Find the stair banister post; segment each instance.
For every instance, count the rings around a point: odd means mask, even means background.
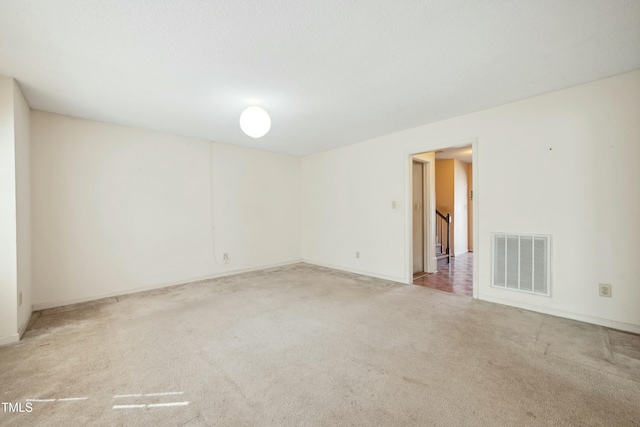
[[[450,228],[451,220],[451,216],[448,212],[447,217],[447,245],[448,263],[450,263],[451,259],[450,237]]]

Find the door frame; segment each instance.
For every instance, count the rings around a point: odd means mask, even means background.
[[[479,263],[481,246],[479,242],[481,209],[480,200],[481,195],[478,178],[480,169],[479,156],[479,142],[477,137],[449,142],[438,142],[415,144],[410,150],[405,150],[403,158],[403,166],[405,173],[405,276],[405,283],[413,284],[413,235],[412,168],[413,156],[417,154],[436,151],[449,148],[457,148],[472,145],[472,177],[474,197],[472,202],[473,210],[473,291],[472,296],[477,299],[479,294]],[[431,236],[435,236],[435,223],[429,224]]]
[[[431,204],[430,191],[432,162],[430,160],[417,158],[412,157],[412,162],[411,166],[413,175],[413,162],[420,163],[423,165],[422,178],[423,191],[422,198],[423,240],[423,273],[432,273],[437,271],[437,265],[433,265],[431,261],[434,255],[435,246],[430,244],[433,238],[432,232],[436,229],[431,226],[432,221],[431,214]],[[413,199],[413,187],[411,194],[412,224],[411,222],[412,234],[411,233],[412,244],[411,248],[412,254],[412,275],[413,273],[413,207],[414,203]],[[411,184],[413,186],[413,178]]]

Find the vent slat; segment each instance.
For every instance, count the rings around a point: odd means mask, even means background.
[[[548,293],[547,286],[548,280],[547,263],[548,265],[547,246],[547,240],[542,238],[536,237],[534,246],[535,258],[534,270],[535,274],[535,283],[534,292],[544,294]]]
[[[519,256],[518,241],[518,236],[508,235],[507,238],[507,253],[506,257],[507,275],[507,282],[506,280],[507,287],[514,289],[519,289],[519,283],[518,272],[519,264],[518,260]]]
[[[493,233],[492,246],[493,265],[491,285],[495,287],[548,296],[550,295],[550,235],[539,235],[512,233]]]
[[[505,264],[506,256],[500,257],[494,257],[495,261],[494,276],[494,282],[499,286],[505,286],[506,282],[506,262]],[[495,243],[495,252],[502,253],[502,254],[506,253],[506,236],[496,236]]]
[[[520,236],[520,289],[524,291],[533,291],[533,238],[530,236]]]

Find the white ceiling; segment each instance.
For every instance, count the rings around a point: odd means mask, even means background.
[[[455,159],[462,161],[466,163],[472,163],[472,147],[470,144],[469,146],[450,148],[445,149],[441,150],[435,152],[435,156],[436,160]]]
[[[216,1],[100,0],[0,0],[0,75],[16,77],[31,107],[39,110],[169,132],[182,135],[298,155],[304,155],[640,68],[640,0],[403,0],[237,0]],[[238,116],[252,102],[269,111],[273,128],[264,138],[254,140],[240,132]]]

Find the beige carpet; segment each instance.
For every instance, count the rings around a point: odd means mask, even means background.
[[[1,402],[32,403],[31,413],[0,413],[1,426],[46,425],[58,426],[113,425],[289,425],[302,426],[387,425],[640,425],[640,337],[595,326],[483,302],[415,286],[394,283],[303,264],[240,275],[40,312],[20,344],[0,348]]]

